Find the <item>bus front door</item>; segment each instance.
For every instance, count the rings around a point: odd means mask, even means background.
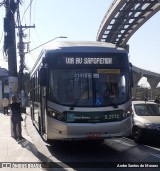
[[[40,121],[41,125],[41,131],[40,129],[41,133],[41,134],[44,140],[46,141],[47,139],[47,119],[46,104],[46,87],[42,87],[41,92],[41,118],[40,119],[41,123]]]

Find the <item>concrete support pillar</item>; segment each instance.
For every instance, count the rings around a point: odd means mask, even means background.
[[[151,87],[152,95],[151,99],[152,98],[154,101],[155,97],[155,91],[159,82],[160,82],[160,79],[155,77],[147,77],[147,80]]]
[[[133,84],[132,93],[132,97],[135,97],[136,93],[137,85],[139,81],[142,77],[142,74],[140,73],[135,72],[131,73],[133,74]]]

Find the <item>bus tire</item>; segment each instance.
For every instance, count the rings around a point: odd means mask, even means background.
[[[42,130],[41,123],[41,119],[39,115],[38,120],[38,129],[41,136],[42,136]]]
[[[42,131],[41,129],[42,135],[42,137],[45,142],[49,141],[48,140],[47,131],[47,123],[48,125],[47,120],[47,116],[45,112],[44,118],[45,116],[44,120],[46,121],[43,123],[42,124],[42,128],[41,126]]]

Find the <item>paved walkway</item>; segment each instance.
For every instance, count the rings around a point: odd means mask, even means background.
[[[41,168],[41,164],[38,163],[41,162],[38,157],[38,152],[36,148],[26,130],[25,123],[26,122],[22,122],[22,134],[25,139],[17,142],[14,138],[11,137],[11,130],[10,115],[4,115],[1,110],[0,113],[0,171],[15,170],[20,170],[20,171],[29,169],[30,171],[35,170],[33,171],[45,170]],[[23,119],[25,117],[24,113],[23,115]],[[35,163],[30,163],[33,162]],[[31,168],[34,167],[36,168]]]

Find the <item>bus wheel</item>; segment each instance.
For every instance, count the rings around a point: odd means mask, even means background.
[[[33,126],[34,125],[33,120],[33,109],[34,108],[30,107],[30,115]]]
[[[48,141],[48,137],[46,131],[46,123],[44,126],[42,123],[41,132],[42,139],[46,142]]]
[[[41,124],[42,126],[41,122],[40,115],[38,118],[38,122],[39,132],[42,137],[42,128]]]

